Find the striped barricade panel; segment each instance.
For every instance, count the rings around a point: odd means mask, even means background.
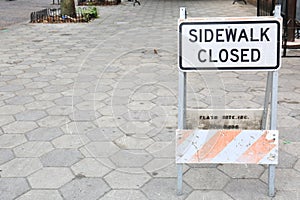
[[[225,163],[248,164],[278,164],[278,130],[176,130],[176,163]]]

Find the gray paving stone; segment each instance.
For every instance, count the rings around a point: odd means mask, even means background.
[[[147,152],[143,150],[120,150],[120,151],[110,157],[112,161],[116,164],[116,166],[125,168],[128,167],[141,167],[143,166],[152,159],[152,156]]]
[[[42,165],[39,159],[37,158],[16,158],[0,166],[1,170],[0,174],[2,178],[3,177],[25,177],[42,168]]]
[[[175,178],[153,178],[147,184],[146,183],[142,189],[142,190],[146,195],[148,199],[153,200],[175,199],[185,199],[189,194],[192,190],[189,186],[184,183],[183,184],[183,193],[181,196],[177,196],[176,191],[176,182],[177,182]]]
[[[51,101],[50,101],[46,100],[48,101],[35,101],[27,104],[24,106],[28,109],[37,110],[42,108],[45,109],[52,107],[55,104]]]
[[[12,122],[16,120],[10,115],[0,115],[0,124],[1,128],[2,126]]]
[[[174,163],[174,159],[162,158],[154,158],[154,159],[147,163],[144,167],[145,171],[152,175],[154,177],[158,177],[173,178],[177,177],[177,167],[175,161]],[[185,173],[189,168],[187,165],[183,165],[183,173]]]
[[[37,121],[37,124],[41,127],[59,127],[71,121],[70,120],[67,116],[48,116],[44,118]]]
[[[55,189],[59,188],[73,179],[74,177],[70,169],[63,167],[46,167],[48,168],[43,168],[28,177],[28,180],[32,188],[37,189]]]
[[[300,192],[298,191],[288,191],[280,190],[276,192],[276,196],[272,199],[275,200],[280,200],[295,199],[300,199]]]
[[[30,189],[30,188],[25,178],[0,178],[0,188],[1,192],[0,195],[0,199],[7,200],[13,199],[17,197]]]
[[[213,191],[199,190],[195,190],[185,199],[188,200],[200,200],[198,199],[213,200],[219,199],[226,200],[233,200],[233,198],[232,198],[222,191]]]
[[[25,110],[24,106],[20,105],[5,105],[0,107],[0,111],[1,115],[12,115]]]
[[[76,108],[80,110],[97,110],[102,108],[106,105],[100,101],[89,100],[85,100],[87,101],[84,101],[80,103],[75,105]]]
[[[137,149],[144,149],[153,143],[155,142],[150,138],[146,137],[142,137],[128,136],[124,135],[124,136],[119,138],[114,141],[116,145],[122,149],[130,149],[128,150]]]
[[[125,122],[122,124],[118,124],[118,121],[116,125],[126,134],[129,135],[135,135],[135,137],[140,137],[144,138],[148,136],[145,135],[156,127],[152,125],[148,122],[132,121],[128,121],[130,122]]]
[[[72,107],[70,106],[54,106],[49,108],[45,111],[47,111],[49,115],[68,115],[72,113]]]
[[[56,127],[50,128],[52,127],[47,128],[43,127],[44,128],[38,128],[32,131],[26,133],[27,138],[31,141],[50,141],[64,134],[61,130],[60,128],[54,128]]]
[[[219,165],[218,168],[220,170],[232,178],[258,178],[261,176],[265,169],[263,166],[259,165],[251,165],[253,164],[245,165],[237,164],[233,165],[227,164],[222,164],[224,165]]]
[[[78,178],[73,180],[69,183],[63,186],[60,190],[61,193],[65,200],[84,200],[82,199],[91,200],[96,200],[110,190],[110,187],[100,178]]]
[[[8,99],[4,101],[8,104],[15,105],[23,105],[34,101],[34,98],[30,96],[16,96],[14,97],[13,97],[9,99]]]
[[[4,135],[0,135],[0,147],[3,148],[12,148],[26,142],[27,141],[24,135],[20,134],[2,134]]]
[[[100,114],[93,110],[74,110],[73,108],[73,111],[70,116],[70,119],[74,121],[91,121],[95,120],[100,117]]]
[[[35,122],[29,121],[16,121],[14,122],[9,124],[2,127],[3,131],[6,133],[18,134],[25,133],[34,129],[38,127],[37,126]]]
[[[86,149],[89,153],[91,156],[96,157],[108,157],[112,155],[118,151],[120,149],[112,142],[90,142],[89,144],[85,145],[84,149]]]
[[[294,142],[300,142],[300,140],[298,136],[298,130],[293,127],[278,127],[279,133],[280,140],[281,139],[285,141]]]
[[[118,123],[121,121],[118,120],[117,122],[117,119],[115,117],[111,116],[104,116],[100,117],[100,118],[96,120],[97,125],[100,127],[109,128],[107,127],[112,128],[118,127]],[[124,119],[119,118],[123,121],[121,122],[124,123]]]
[[[12,150],[8,149],[0,148],[0,165],[5,163],[13,159],[14,158],[14,154],[13,154]]]
[[[100,199],[103,200],[112,200],[110,199],[119,200],[124,200],[122,199],[131,200],[146,200],[148,199],[141,191],[137,190],[111,190],[111,191],[104,195],[104,197]]]
[[[124,135],[120,129],[116,128],[96,128],[92,130],[91,130],[86,133],[86,136],[92,141],[113,141],[118,138]]]
[[[35,94],[35,98],[40,101],[51,101],[61,97],[62,95],[59,93],[44,93],[36,95]]]
[[[279,144],[282,150],[293,156],[300,158],[300,142],[284,141],[280,141],[280,144]]]
[[[188,184],[195,189],[208,189],[219,190],[221,189],[229,182],[230,178],[216,169],[212,168],[193,168],[191,169],[185,173],[184,177],[186,177],[184,179],[187,183]]]
[[[279,150],[279,156],[278,165],[275,167],[280,168],[293,168],[293,167],[295,164],[297,160],[297,157],[291,155],[283,151]]]
[[[16,200],[63,200],[63,199],[57,190],[31,190],[17,198]]]
[[[159,158],[174,158],[175,156],[175,143],[170,141],[166,142],[162,142],[156,141],[156,142],[149,146],[146,150],[154,156],[154,157]]]
[[[71,166],[72,171],[74,172],[76,176],[93,177],[102,177],[112,170],[109,166],[106,165],[102,160],[93,158],[84,158],[75,164]]]
[[[92,122],[86,122],[82,121],[78,122],[78,121],[76,122],[72,122],[68,123],[64,126],[62,128],[63,132],[67,134],[80,135],[82,135],[87,133],[92,130],[96,128],[96,125]]]
[[[54,100],[55,104],[57,105],[66,106],[70,106],[75,105],[81,102],[82,102],[82,98],[80,97],[74,97],[70,96],[70,97],[65,96],[63,97],[62,97],[58,99]]]
[[[65,167],[70,166],[77,162],[81,159],[83,158],[83,156],[78,150],[74,149],[56,149],[52,151],[45,154],[41,157],[41,161],[44,167]]]
[[[42,118],[46,116],[48,114],[45,111],[41,110],[27,110],[23,112],[21,112],[15,115],[16,119],[16,120],[21,121],[34,121]]]
[[[17,157],[39,157],[46,153],[51,152],[49,151],[53,150],[53,146],[50,142],[38,141],[30,141],[28,142],[27,142],[18,146],[19,147],[14,148],[14,152]]]
[[[268,193],[267,188],[268,188],[266,184],[265,184],[259,180],[255,179],[232,179],[229,183],[224,189],[225,192],[235,199],[243,199],[247,200],[256,199],[268,200],[270,199],[267,195]]]
[[[10,92],[15,91],[16,91],[20,90],[24,88],[24,86],[20,85],[5,85],[0,87],[0,91],[3,92],[12,91]]]
[[[88,138],[84,135],[80,135],[74,134],[72,135],[63,135],[53,140],[52,143],[56,148],[78,148],[88,143],[89,142]]]
[[[142,187],[145,183],[151,179],[151,177],[144,171],[138,168],[119,168],[116,170],[111,172],[103,178],[105,179],[105,180],[109,185],[112,189],[137,189]]]
[[[293,169],[276,169],[276,174],[275,179],[276,189],[281,190],[298,190],[300,186],[300,172]],[[264,174],[261,176],[261,180],[267,183],[268,178],[268,174],[267,169]]]

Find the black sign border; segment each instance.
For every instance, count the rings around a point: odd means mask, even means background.
[[[190,22],[186,21],[179,24],[179,69],[182,71],[194,71],[205,70],[212,71],[216,70],[225,71],[272,71],[278,70],[281,66],[281,47],[281,26],[278,20],[259,20],[255,21],[251,20],[247,21],[216,21],[208,22],[210,21],[200,22],[194,22],[196,21]],[[182,64],[182,26],[187,25],[200,25],[205,24],[203,25],[234,24],[271,24],[269,23],[273,23],[277,24],[277,65],[273,67],[260,66],[254,67],[183,67]]]

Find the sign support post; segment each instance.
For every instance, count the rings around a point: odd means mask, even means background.
[[[178,129],[182,129],[181,130],[185,129],[186,123],[186,72],[180,71],[179,69],[178,90]],[[183,164],[177,164],[177,193],[178,195],[182,195],[183,169]],[[186,19],[186,8],[182,7],[180,9],[180,19]]]
[[[246,64],[240,67],[231,67],[230,60],[233,62],[240,62],[236,53],[241,50],[241,61],[249,61],[258,62],[264,52],[264,48],[261,53],[257,48],[252,51],[251,59],[244,58],[245,52],[251,50],[240,49],[231,49],[232,57],[229,59],[226,49],[220,50],[219,56],[219,60],[213,60],[211,52],[215,49],[211,49],[207,58],[207,50],[201,48],[197,53],[197,58],[202,64],[207,61],[224,62],[213,68],[202,65],[198,66],[193,65],[198,61],[192,57],[195,46],[189,46],[197,41],[202,42],[195,33],[199,30],[201,36],[202,27],[196,22],[184,22],[180,24],[180,34],[186,33],[190,34],[189,44],[183,36],[179,34],[179,65],[178,94],[178,122],[177,143],[176,152],[177,174],[177,195],[182,195],[183,191],[183,163],[234,163],[241,164],[245,163],[260,164],[268,164],[268,194],[271,198],[275,196],[275,170],[278,159],[278,140],[277,121],[278,78],[278,70],[281,64],[280,56],[281,44],[281,21],[271,20],[272,21],[244,22],[233,21],[231,22],[216,22],[222,24],[234,24],[237,28],[234,30],[239,30],[239,23],[244,23],[248,26],[250,24],[268,24],[269,28],[260,28],[261,42],[265,42],[264,39],[268,41],[272,47],[276,47],[276,54],[273,61],[264,65],[264,61],[258,68],[252,63]],[[218,69],[225,70],[264,70],[269,71],[268,74],[265,94],[264,107],[261,128],[263,130],[213,130],[206,132],[210,130],[200,130],[185,132],[186,126],[186,85],[187,71],[202,70],[214,70]],[[202,147],[209,144],[207,138],[210,138],[210,142],[214,141],[214,137],[227,139],[235,136],[230,136],[230,134],[236,134],[240,139],[233,138],[229,142],[239,142],[242,137],[249,141],[246,145],[239,143],[244,150],[233,155],[228,150],[220,149],[213,152],[207,152],[201,156],[201,151],[205,152],[205,149],[212,149]],[[256,152],[255,147],[251,147],[254,143],[267,146],[263,151],[256,155],[254,160],[253,153]],[[281,5],[276,5],[274,12],[274,18],[281,18]],[[180,7],[180,20],[187,20],[186,8]],[[217,28],[217,41],[225,42],[222,37],[222,31],[226,29]],[[217,24],[213,21],[206,22],[198,22],[204,26]],[[188,144],[196,142],[199,146],[193,148]],[[247,38],[246,33],[241,32],[240,38]],[[205,42],[211,42],[212,39],[205,38]],[[254,28],[251,28],[251,37],[254,32]],[[275,35],[268,37],[268,32]],[[253,38],[253,42],[259,41],[259,39],[255,40]],[[256,141],[252,140],[255,135]],[[210,154],[208,157],[202,156]],[[188,56],[187,60],[184,55]],[[252,152],[251,148],[255,149]],[[270,42],[272,38],[274,41]],[[253,138],[250,140],[246,138]]]
[[[277,109],[278,89],[278,71],[268,72],[271,73],[272,73],[272,83],[271,110],[270,129],[272,130],[276,130],[277,128]],[[269,195],[270,197],[274,197],[275,195],[275,170],[276,166],[274,164],[270,164],[269,166],[268,177]],[[276,5],[275,8],[274,13],[274,17],[281,18],[281,5]]]

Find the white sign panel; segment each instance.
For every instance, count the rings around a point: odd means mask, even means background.
[[[267,71],[279,69],[281,64],[281,20],[273,17],[255,17],[250,18],[231,18],[209,19],[188,19],[179,21],[179,68],[184,71],[201,70],[263,70]]]
[[[247,130],[254,129],[260,130],[262,127],[263,109],[225,109],[227,110],[221,109],[188,109],[186,113],[186,125],[187,129],[240,129]]]

